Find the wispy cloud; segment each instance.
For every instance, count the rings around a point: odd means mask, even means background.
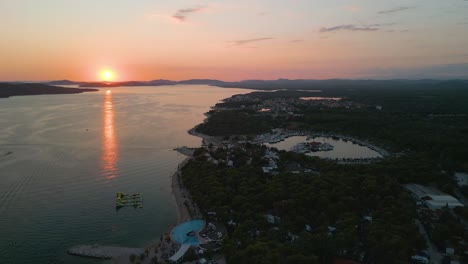
[[[402,6],[398,7],[390,9],[379,11],[378,14],[388,14],[395,13],[407,10],[417,8],[414,6]]]
[[[206,8],[203,6],[196,6],[198,7],[186,8],[180,9],[176,11],[176,12],[172,17],[177,20],[181,22],[185,22],[187,18],[187,16],[193,13],[196,13],[204,10]]]
[[[304,42],[303,41],[305,40],[301,39],[295,39],[290,41],[292,43]]]
[[[229,43],[232,43],[232,46],[239,46],[252,43],[255,42],[257,42],[269,40],[275,39],[271,37],[264,37],[262,38],[245,39],[243,40],[229,41]]]
[[[379,24],[370,25],[358,26],[350,24],[346,25],[341,25],[330,27],[323,27],[319,29],[319,32],[322,33],[330,32],[343,31],[366,31],[368,32],[372,31],[376,31],[380,30]]]

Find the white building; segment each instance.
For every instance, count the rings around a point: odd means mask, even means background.
[[[421,197],[421,198],[429,209],[436,210],[441,209],[445,207],[452,208],[450,209],[457,207],[463,207],[464,205],[457,200],[457,199],[452,196],[448,195],[428,195]]]
[[[280,220],[280,217],[271,215],[272,214],[266,214],[268,215],[264,215],[268,223],[272,224],[276,224],[280,222],[281,218]]]
[[[468,173],[465,173],[457,172],[456,171],[455,176],[458,186],[460,186],[460,187],[468,185]]]
[[[451,208],[451,209],[459,206],[463,207],[464,205],[461,203],[454,197],[450,195],[444,193],[434,188],[430,187],[423,186],[418,184],[405,184],[404,187],[412,193],[414,197],[425,204],[428,208],[432,210],[436,210],[441,209],[445,207]]]

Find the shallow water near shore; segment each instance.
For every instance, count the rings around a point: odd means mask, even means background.
[[[66,248],[79,244],[118,245],[132,247],[143,247],[158,239],[168,228],[176,223],[177,215],[174,198],[171,192],[171,176],[185,157],[172,149],[183,146],[200,147],[201,139],[188,134],[187,130],[202,122],[208,109],[217,102],[234,94],[251,92],[244,89],[231,89],[195,85],[191,86],[126,87],[102,89],[98,92],[69,95],[23,96],[0,99],[0,243],[1,263],[103,263],[103,261],[66,255]],[[115,192],[134,193],[143,193],[144,209],[129,208],[115,209]]]

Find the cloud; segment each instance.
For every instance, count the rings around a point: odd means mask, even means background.
[[[397,25],[397,23],[379,23],[375,24],[370,24],[365,26],[372,27],[381,27],[390,26]]]
[[[181,22],[185,22],[187,18],[188,15],[199,12],[205,9],[205,7],[201,6],[197,6],[199,7],[186,8],[177,10],[175,14],[172,17],[177,20]]]
[[[231,46],[239,46],[255,42],[265,41],[267,40],[271,40],[275,38],[269,37],[264,37],[262,38],[244,39],[245,40],[230,41],[228,41],[234,45]]]
[[[362,10],[363,9],[359,6],[346,6],[345,9],[352,12],[357,12]]]
[[[417,8],[414,6],[402,6],[398,7],[386,10],[379,11],[378,14],[388,14],[395,13],[407,10]]]
[[[376,31],[380,30],[380,24],[367,25],[359,26],[358,26],[350,24],[346,25],[340,25],[332,27],[323,27],[319,29],[319,32],[322,33],[340,31],[365,31],[369,32],[372,31]]]
[[[305,40],[301,39],[295,39],[290,41],[292,43],[304,42],[303,41]]]

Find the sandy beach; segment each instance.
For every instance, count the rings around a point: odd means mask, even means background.
[[[175,198],[177,207],[177,211],[178,215],[177,224],[190,220],[191,218],[190,212],[185,204],[185,200],[186,202],[191,204],[192,203],[189,199],[188,191],[182,185],[182,178],[181,180],[182,175],[181,170],[189,161],[193,157],[189,156],[182,163],[178,165],[177,171],[173,174],[171,188],[172,186],[172,192]]]

